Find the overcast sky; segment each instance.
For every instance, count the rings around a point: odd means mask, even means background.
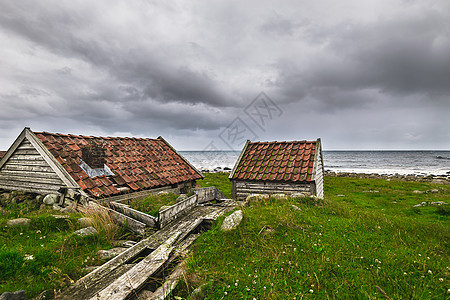
[[[189,1],[72,1],[1,0],[0,15],[0,150],[6,150],[25,126],[37,131],[110,136],[163,137],[179,150],[227,149],[240,150],[243,140],[314,140],[321,137],[324,149],[450,149],[450,0],[403,0]]]

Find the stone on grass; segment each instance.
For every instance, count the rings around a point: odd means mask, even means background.
[[[55,205],[53,204],[58,203],[59,199],[59,195],[55,194],[49,194],[45,196],[43,200],[43,203],[50,206]]]
[[[304,198],[307,196],[303,193],[294,193],[290,196],[293,198]]]
[[[244,204],[249,204],[255,202],[259,202],[263,200],[265,200],[269,198],[269,195],[265,194],[251,194],[247,196],[244,202]]]
[[[15,219],[9,220],[7,222],[7,226],[10,227],[20,227],[29,226],[31,221],[30,219],[26,218],[19,218]]]
[[[101,260],[108,260],[113,258],[125,251],[128,248],[118,247],[116,248],[114,248],[106,250],[99,250],[97,253],[98,258]]]
[[[224,231],[230,231],[237,228],[238,226],[241,222],[243,218],[243,215],[242,210],[237,210],[230,215],[225,218],[221,226],[221,230]]]
[[[83,237],[86,236],[92,236],[96,234],[97,234],[97,230],[93,227],[91,226],[89,227],[83,228],[76,231],[73,234]]]
[[[35,199],[38,204],[42,204],[43,203],[44,195],[37,195],[35,198]]]
[[[77,223],[82,227],[87,227],[91,226],[93,222],[92,218],[86,217],[82,217],[77,220]]]
[[[27,300],[26,292],[23,290],[19,290],[13,293],[9,292],[4,292],[4,293],[0,295],[0,300]]]
[[[415,190],[411,193],[418,194],[423,194],[424,192],[423,191]]]

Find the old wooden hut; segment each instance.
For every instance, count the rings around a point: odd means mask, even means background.
[[[265,142],[253,142],[247,141],[229,177],[232,185],[232,198],[239,200],[243,200],[250,194],[274,194],[281,193],[286,194],[301,193],[322,198],[324,197],[323,164],[321,145],[320,138],[315,141]]]
[[[0,161],[0,188],[4,189],[25,191],[41,194],[59,193],[62,191],[73,190],[82,195],[94,198],[104,198],[133,193],[142,195],[152,191],[166,189],[178,189],[181,193],[193,187],[195,180],[203,178],[202,174],[184,158],[167,142],[161,136],[155,139],[145,138],[100,137],[42,132],[33,132],[29,128],[25,128],[18,137]]]

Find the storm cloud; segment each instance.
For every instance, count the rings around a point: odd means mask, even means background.
[[[0,150],[6,150],[24,126],[30,126],[32,130],[94,135],[126,135],[151,137],[164,136],[179,149],[203,149],[213,140],[219,148],[231,148],[220,137],[238,117],[259,140],[289,140],[322,138],[325,149],[450,149],[450,143],[450,42],[450,5],[448,1],[333,1],[223,1],[212,3],[180,1],[165,3],[153,1],[101,1],[89,2],[57,1],[10,1],[2,4],[0,16]],[[262,127],[247,112],[262,91],[282,112],[282,116],[271,116]]]

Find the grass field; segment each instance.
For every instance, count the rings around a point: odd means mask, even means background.
[[[203,234],[195,244],[194,254],[188,261],[188,282],[176,292],[178,296],[186,298],[195,287],[204,284],[200,298],[215,299],[385,299],[383,294],[394,299],[449,299],[449,270],[449,208],[440,206],[431,206],[416,208],[411,206],[424,201],[450,201],[450,187],[423,183],[392,181],[381,179],[359,179],[326,177],[326,199],[324,205],[306,205],[303,199],[270,200],[253,204],[243,208],[244,220],[237,230],[226,233],[219,231],[220,220],[212,230]],[[213,185],[222,190],[229,191],[227,174],[207,174],[201,185]],[[291,205],[296,206],[302,210],[294,209]]]
[[[66,218],[57,218],[58,212],[51,210],[44,210],[31,206],[29,200],[19,204],[11,204],[6,209],[7,213],[0,216],[0,294],[6,291],[12,292],[22,289],[26,291],[29,298],[34,297],[41,299],[53,298],[63,289],[85,274],[84,267],[102,264],[97,257],[97,250],[112,248],[111,239],[98,228],[99,234],[89,237],[81,237],[71,234],[76,230],[80,228],[76,220],[83,215],[76,213],[66,213]],[[7,220],[18,217],[25,217],[30,219],[31,223],[28,227],[16,228],[6,227]],[[120,227],[116,237],[124,236],[126,232]]]

